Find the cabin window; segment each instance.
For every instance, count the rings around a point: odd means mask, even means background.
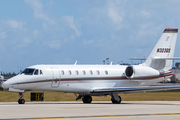
[[[79,73],[77,69],[76,71],[76,75],[79,75]]]
[[[36,69],[34,73],[34,75],[38,75],[38,70]]]
[[[97,72],[98,76],[100,73],[98,69]]]
[[[84,69],[83,71],[83,75],[86,75],[86,73]]]
[[[73,74],[72,73],[69,69],[69,75]]]
[[[33,75],[33,73],[35,69],[29,68],[28,68],[24,70],[21,74],[29,75]]]
[[[64,75],[64,71],[62,69],[61,74]]]
[[[108,75],[108,71],[106,69],[105,74]]]
[[[42,75],[43,74],[41,69],[40,71],[40,75]]]
[[[94,74],[93,73],[91,69],[90,71],[90,75]]]

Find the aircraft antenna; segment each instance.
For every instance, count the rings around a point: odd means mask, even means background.
[[[77,59],[74,64],[75,66],[77,63]]]

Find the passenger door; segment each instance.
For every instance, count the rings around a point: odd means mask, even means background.
[[[55,88],[58,87],[59,87],[60,81],[60,73],[58,69],[59,68],[51,68],[52,70],[52,82],[51,87]]]

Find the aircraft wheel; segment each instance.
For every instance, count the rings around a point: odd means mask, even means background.
[[[92,101],[92,97],[88,95],[86,95],[82,98],[84,104],[85,103],[91,103]]]
[[[21,99],[20,100],[19,98],[18,103],[21,104]]]
[[[25,100],[23,99],[21,99],[21,104],[25,104]]]
[[[118,96],[119,97],[119,101],[115,100],[113,96],[111,99],[112,103],[115,104],[120,104],[121,102],[121,98],[122,97]]]
[[[25,100],[23,99],[19,99],[18,102],[20,104],[24,104],[25,102]]]

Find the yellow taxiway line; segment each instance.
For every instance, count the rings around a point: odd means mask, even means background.
[[[111,117],[131,117],[136,116],[134,117],[141,116],[159,116],[174,115],[180,115],[180,113],[161,113],[159,114],[138,114],[124,115],[107,115],[93,116],[79,116],[65,117],[56,117],[52,118],[54,117],[42,118],[29,118],[15,119],[7,119],[10,120],[39,120],[44,119],[42,120],[48,119],[46,120],[51,119],[73,119],[77,118],[75,119],[80,118],[96,118]]]

